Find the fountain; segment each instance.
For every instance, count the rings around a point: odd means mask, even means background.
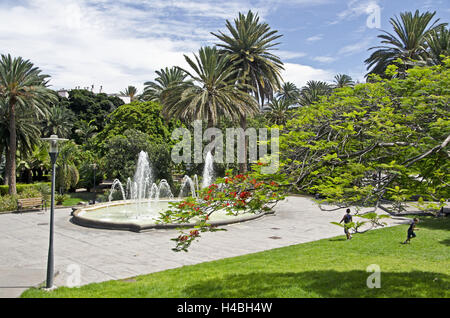
[[[202,188],[205,188],[211,185],[214,177],[213,158],[213,157],[210,151],[209,151],[206,156],[204,166],[202,178]]]
[[[139,155],[134,176],[127,179],[125,190],[121,181],[116,178],[113,182],[107,202],[78,210],[73,213],[73,221],[78,224],[91,227],[114,229],[123,229],[135,231],[140,231],[153,228],[176,228],[181,224],[157,224],[160,214],[169,209],[169,203],[181,200],[187,196],[197,197],[200,190],[197,174],[192,178],[186,175],[182,180],[179,197],[175,199],[168,182],[164,179],[160,180],[158,184],[153,180],[154,176],[149,161],[148,154],[141,150]],[[215,211],[209,222],[219,225],[237,222],[258,217],[263,214],[253,215],[244,214],[238,217],[228,214],[225,210]],[[212,153],[208,152],[206,156],[201,189],[212,184],[214,176]],[[123,200],[114,201],[113,196],[118,188]],[[189,225],[195,224],[194,219]]]

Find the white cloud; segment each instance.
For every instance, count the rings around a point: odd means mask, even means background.
[[[319,69],[306,65],[297,64],[289,63],[284,63],[285,70],[282,74],[284,81],[288,81],[293,83],[299,88],[306,85],[307,81],[312,80],[318,80],[331,82],[335,74],[333,71],[329,70]]]
[[[328,56],[317,56],[313,58],[313,60],[318,62],[326,64],[331,63],[337,60],[337,58]]]
[[[104,91],[111,93],[121,91],[128,85],[134,85],[142,90],[144,81],[154,80],[155,70],[176,65],[187,67],[183,55],[195,52],[203,45],[214,43],[215,37],[210,32],[224,29],[225,19],[234,19],[238,12],[245,12],[251,8],[254,12],[258,12],[262,20],[268,13],[284,3],[299,6],[313,6],[325,3],[330,0],[287,0],[272,2],[268,0],[234,0],[223,2],[218,5],[214,0],[198,0],[192,1],[170,0],[24,0],[19,2],[9,1],[0,3],[0,53],[7,53],[29,59],[51,77],[50,83],[55,88],[71,88],[77,86],[85,87],[94,84],[96,91],[101,84]],[[283,58],[288,60],[305,56],[304,52],[278,51]]]
[[[374,7],[379,7],[379,0],[351,0],[347,2],[347,9],[342,11],[337,14],[337,19],[329,23],[332,24],[336,24],[344,20],[356,18],[362,15],[367,15],[372,12]]]
[[[307,54],[304,52],[296,52],[290,51],[279,50],[272,52],[272,53],[277,56],[282,60],[289,60],[297,58],[305,57]]]
[[[323,37],[323,35],[321,34],[317,35],[315,35],[307,38],[306,41],[311,42],[315,42],[321,40]]]
[[[370,38],[366,38],[366,39],[360,41],[343,47],[338,51],[338,55],[350,55],[361,52],[365,51],[369,48],[370,42],[371,44]]]

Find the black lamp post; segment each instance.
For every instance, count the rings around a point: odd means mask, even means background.
[[[50,138],[41,138],[44,140],[49,141],[50,145],[49,154],[51,159],[52,169],[51,197],[50,225],[49,246],[48,258],[47,267],[47,275],[46,288],[52,288],[53,286],[54,259],[53,254],[53,245],[54,211],[54,203],[55,181],[55,166],[59,151],[58,150],[58,142],[69,140],[60,138],[56,135],[51,135]]]

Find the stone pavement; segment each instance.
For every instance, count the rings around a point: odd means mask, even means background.
[[[140,233],[125,231],[105,230],[82,227],[69,222],[71,209],[56,209],[55,214],[54,253],[55,257],[55,285],[60,286],[76,282],[74,274],[79,271],[82,285],[94,282],[121,279],[182,266],[247,254],[280,247],[312,241],[344,234],[342,228],[330,224],[331,220],[339,222],[345,211],[321,211],[313,201],[305,197],[289,197],[277,205],[275,214],[264,216],[256,220],[224,226],[228,230],[211,233],[207,233],[197,242],[192,245],[188,253],[176,253],[171,250],[175,243],[170,240],[178,235],[177,230],[152,230]],[[18,214],[0,214],[0,297],[18,297],[25,290],[45,281],[49,230],[49,211]],[[405,219],[388,219],[389,225],[405,224]]]

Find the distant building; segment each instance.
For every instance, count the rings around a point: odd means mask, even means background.
[[[62,90],[58,90],[57,93],[60,97],[64,98],[68,98],[69,97],[69,93],[68,90],[64,89],[60,89]]]
[[[111,96],[120,98],[124,103],[125,104],[129,104],[131,102],[131,98],[129,96],[125,96],[120,94],[108,94],[108,96]]]

